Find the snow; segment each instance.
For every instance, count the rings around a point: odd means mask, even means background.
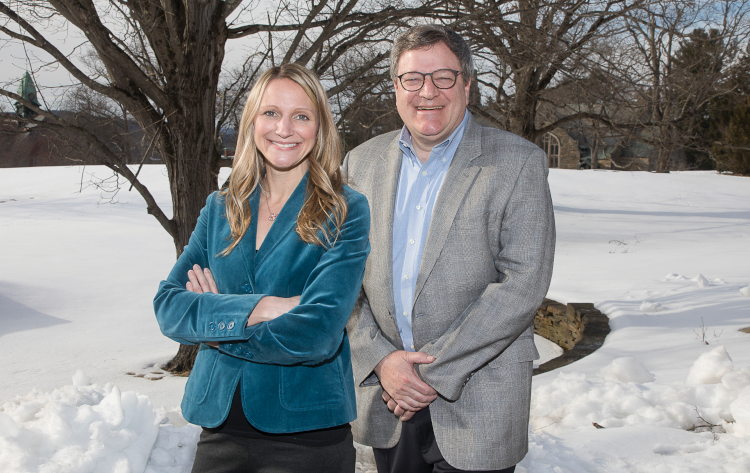
[[[663,174],[554,170],[549,173],[558,233],[554,274],[548,297],[561,302],[591,302],[610,318],[611,331],[601,349],[577,362],[534,378],[529,433],[529,453],[516,470],[520,472],[750,472],[750,335],[738,330],[750,326],[750,179],[705,172]],[[159,367],[176,352],[177,344],[160,335],[150,304],[159,282],[168,273],[175,259],[171,238],[147,212],[141,198],[125,186],[115,195],[90,184],[92,173],[103,179],[112,175],[103,167],[0,169],[0,258],[5,272],[0,276],[0,465],[0,472],[121,472],[189,473],[200,429],[184,421],[178,408],[186,380],[163,372]],[[140,175],[167,214],[171,214],[166,174],[162,166],[145,166]],[[370,451],[358,445],[358,472],[375,471]],[[557,356],[559,348],[541,341],[539,348],[545,360]]]
[[[541,357],[533,362],[533,367],[536,368],[550,360],[551,360],[563,354],[563,349],[558,345],[540,336],[535,334],[534,337],[535,344],[540,356]]]

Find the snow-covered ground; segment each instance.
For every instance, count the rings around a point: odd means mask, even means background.
[[[738,330],[750,326],[750,179],[699,172],[664,175],[625,172],[552,170],[550,176],[558,233],[555,269],[549,297],[561,302],[592,302],[611,318],[612,331],[601,349],[576,363],[534,378],[529,452],[517,472],[750,472],[750,335]],[[174,247],[168,235],[146,211],[142,199],[125,186],[114,198],[90,184],[91,172],[102,179],[112,174],[102,167],[0,169],[0,373],[0,472],[123,472],[176,473],[189,471],[199,429],[184,422],[178,409],[186,379],[166,375],[157,368],[176,352],[177,345],[160,335],[150,304],[159,282],[174,263]],[[150,165],[140,173],[168,214],[169,195],[164,168]],[[360,464],[362,472],[372,465]]]

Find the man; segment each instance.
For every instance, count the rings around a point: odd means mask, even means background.
[[[361,296],[347,327],[352,349],[359,419],[352,425],[356,441],[373,447],[379,473],[403,473],[473,471],[512,471],[526,453],[532,364],[539,357],[533,342],[533,317],[549,287],[555,240],[553,210],[548,187],[546,157],[541,149],[517,136],[478,124],[466,110],[473,70],[470,48],[458,34],[441,26],[418,26],[398,37],[391,52],[391,73],[404,129],[374,138],[350,152],[343,164],[351,185],[368,197],[371,209],[371,252],[366,268]]]

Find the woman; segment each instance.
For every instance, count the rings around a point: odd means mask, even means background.
[[[344,185],[339,166],[341,156],[340,143],[322,85],[310,71],[292,63],[265,71],[251,91],[243,113],[232,175],[227,189],[209,196],[188,244],[166,281],[162,281],[153,304],[162,333],[180,343],[201,345],[181,403],[184,418],[203,427],[193,472],[263,471],[354,472],[355,456],[349,424],[356,417],[353,378],[345,326],[358,296],[369,247],[369,209],[365,198]]]

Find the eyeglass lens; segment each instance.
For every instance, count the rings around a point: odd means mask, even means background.
[[[452,87],[456,83],[457,74],[455,71],[448,69],[440,69],[431,73],[409,72],[402,75],[400,79],[401,83],[405,90],[410,91],[415,91],[421,89],[425,80],[425,76],[430,76],[435,86],[441,89],[447,89]]]

